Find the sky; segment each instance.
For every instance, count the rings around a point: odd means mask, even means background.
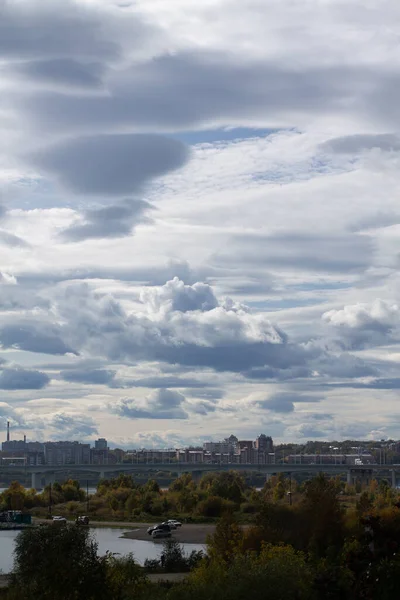
[[[279,441],[400,438],[399,392],[400,388],[400,207],[400,85],[399,2],[393,0],[189,0],[0,0],[0,439],[9,419],[13,438],[34,440],[107,438],[112,446],[165,448],[193,444],[234,435],[249,440],[264,432]]]

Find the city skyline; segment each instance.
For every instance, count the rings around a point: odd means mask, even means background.
[[[0,431],[9,420],[16,436],[40,440],[105,438],[118,447],[183,447],[229,436],[232,431],[245,441],[265,430],[277,443],[289,440],[399,439],[398,403],[400,347],[399,260],[400,215],[398,207],[400,137],[398,131],[398,40],[393,25],[399,16],[396,0],[345,3],[334,0],[250,0],[139,0],[128,4],[113,0],[12,0],[0,4],[0,58],[2,67],[0,109]]]

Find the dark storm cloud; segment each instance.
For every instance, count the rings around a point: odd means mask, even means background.
[[[60,431],[66,439],[71,439],[82,438],[98,434],[98,428],[94,420],[89,417],[80,417],[60,412],[53,415],[46,421],[47,426],[55,430],[55,434],[52,438],[59,439],[60,437]]]
[[[395,378],[378,378],[368,382],[361,382],[351,381],[339,383],[332,383],[326,384],[330,387],[352,388],[355,389],[368,389],[391,390],[396,390],[400,389],[400,378],[393,377]]]
[[[85,370],[77,370],[70,370],[61,372],[61,378],[67,382],[76,383],[100,385],[108,385],[112,386],[114,382],[115,376],[115,371],[103,369]]]
[[[61,331],[55,326],[49,326],[46,324],[38,322],[26,323],[20,323],[16,322],[12,324],[0,326],[0,343],[3,348],[12,348],[34,352],[61,355],[69,353],[76,353],[70,346],[63,341]]]
[[[0,389],[7,390],[18,390],[41,389],[45,387],[49,383],[50,379],[45,373],[37,371],[19,368],[17,369],[5,369],[0,372]]]
[[[211,367],[217,371],[226,371],[241,372],[258,367],[269,365],[279,370],[286,369],[299,363],[306,363],[308,359],[308,353],[299,346],[284,342],[280,344],[270,343],[266,341],[254,343],[239,340],[234,344],[226,343],[222,341],[215,341],[214,347],[207,347],[196,344],[188,344],[154,347],[154,355],[157,360],[191,366]]]
[[[221,266],[230,264],[253,265],[265,265],[270,268],[295,269],[314,271],[335,272],[357,272],[368,267],[371,262],[373,251],[373,245],[371,240],[365,236],[344,233],[340,235],[309,233],[301,233],[294,231],[288,231],[271,235],[255,234],[246,234],[234,236],[227,244],[225,250],[212,257],[212,263]]]
[[[133,380],[126,380],[126,387],[160,388],[162,387],[169,388],[179,388],[190,387],[197,390],[208,387],[211,383],[204,381],[200,381],[196,379],[192,378],[177,377],[171,376],[164,377],[150,377]]]
[[[357,135],[345,136],[331,139],[324,143],[320,148],[326,151],[342,154],[354,154],[374,149],[379,149],[385,151],[400,151],[400,137],[394,134],[359,134]]]
[[[347,352],[343,352],[338,355],[333,353],[323,352],[311,366],[313,370],[318,372],[320,375],[338,378],[355,378],[376,376],[378,373],[376,368],[372,365],[359,358],[352,355]]]
[[[19,3],[2,0],[0,4],[0,57],[9,59],[34,58],[62,57],[71,55],[96,59],[100,58],[115,59],[119,54],[118,44],[114,41],[104,39],[104,24],[98,12],[84,8],[67,0],[61,3],[55,3],[44,0],[39,3]]]
[[[181,142],[158,135],[144,134],[107,134],[68,139],[56,145],[32,152],[28,158],[33,165],[54,176],[68,189],[81,194],[111,195],[128,194],[141,190],[145,184],[154,178],[184,165],[189,157],[188,148]]]
[[[187,419],[188,415],[181,405],[185,402],[185,397],[178,392],[166,389],[159,389],[147,396],[144,401],[139,401],[132,399],[122,399],[109,405],[110,410],[121,416],[129,418],[164,419]]]
[[[308,366],[297,366],[285,369],[284,370],[267,366],[255,368],[243,372],[243,375],[247,378],[257,380],[264,380],[275,379],[280,380],[304,378],[312,377],[312,368]]]
[[[110,76],[108,83],[109,95],[101,97],[69,98],[53,94],[36,95],[26,107],[37,116],[39,125],[54,126],[62,128],[90,131],[100,126],[104,129],[132,125],[153,130],[190,129],[215,119],[222,119],[227,123],[251,114],[253,119],[262,119],[266,127],[298,123],[301,114],[309,119],[310,115],[343,113],[343,103],[353,101],[367,113],[375,110],[379,113],[380,99],[365,91],[366,86],[371,87],[371,81],[390,85],[390,74],[382,81],[382,73],[366,68],[346,66],[338,67],[292,69],[263,61],[244,62],[226,54],[182,52],[154,58],[151,62],[138,64]],[[398,95],[398,90],[394,89],[393,104]],[[393,73],[393,81],[398,73]]]
[[[87,210],[83,214],[83,223],[75,224],[62,231],[60,235],[66,241],[76,242],[93,238],[116,238],[130,235],[134,227],[141,223],[147,223],[152,221],[146,214],[155,207],[145,201],[138,199],[132,199],[110,206]]]
[[[96,89],[102,87],[102,81],[103,67],[97,62],[83,63],[71,58],[56,58],[54,59],[28,61],[18,64],[13,64],[10,73],[15,76],[19,76],[24,78],[25,82],[30,80],[35,83],[50,85],[54,87],[61,87],[66,92],[74,90]]]
[[[257,407],[279,413],[286,413],[293,412],[295,408],[295,403],[307,403],[320,402],[323,398],[316,396],[282,392],[271,396],[265,400],[257,401],[256,404]]]

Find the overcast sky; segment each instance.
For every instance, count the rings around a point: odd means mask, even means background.
[[[399,438],[400,286],[400,83],[399,4],[397,0],[89,0],[0,0],[0,437],[10,419],[13,438],[93,440],[101,436],[122,447],[172,447],[235,435],[247,439],[264,432],[278,441],[304,441],[310,439]]]

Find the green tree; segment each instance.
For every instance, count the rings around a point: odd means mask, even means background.
[[[235,555],[230,563],[225,563],[217,558],[202,562],[199,567],[188,577],[188,584],[176,592],[171,594],[171,600],[219,600],[224,597],[233,600],[242,600],[250,597],[254,600],[309,600],[313,598],[313,573],[306,561],[304,553],[296,552],[291,546],[265,546],[260,555],[253,553]]]
[[[106,558],[106,571],[107,587],[109,591],[109,600],[130,600],[138,594],[146,585],[146,576],[143,570],[140,566],[134,559],[133,554],[129,554],[123,557],[118,557],[109,553]]]
[[[197,509],[198,514],[207,517],[217,517],[221,516],[224,512],[229,510],[233,510],[235,506],[233,503],[226,500],[218,496],[207,496],[206,499],[199,503]]]
[[[236,554],[236,553],[240,552],[243,541],[243,532],[236,520],[231,512],[226,512],[217,523],[214,534],[208,537],[207,541],[208,549],[208,553],[211,558],[218,559],[227,562],[231,562]]]
[[[300,507],[301,517],[301,523],[303,531],[303,541],[309,539],[308,548],[311,551],[318,557],[322,557],[326,555],[328,549],[338,555],[337,552],[342,546],[344,539],[344,526],[343,513],[339,503],[337,485],[335,481],[326,477],[321,473],[306,484],[304,497]]]
[[[23,530],[16,539],[14,554],[14,569],[12,575],[11,596],[20,600],[100,600],[107,599],[106,570],[105,560],[98,557],[97,552],[97,545],[91,537],[87,529],[69,525],[62,527],[49,525],[32,529]]]

